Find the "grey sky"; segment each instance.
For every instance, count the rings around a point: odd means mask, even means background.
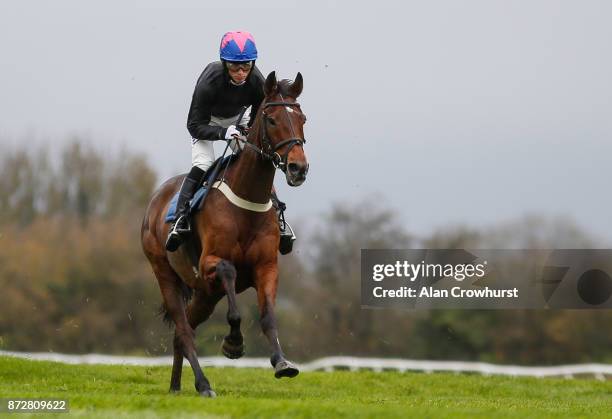
[[[1,1],[0,10],[0,139],[12,145],[26,141],[60,143],[70,134],[90,136],[98,147],[117,150],[123,145],[146,154],[164,177],[190,168],[190,143],[185,121],[195,81],[207,62],[217,59],[220,36],[227,30],[244,29],[253,32],[261,54],[258,64],[264,74],[275,69],[280,77],[292,78],[301,70],[306,81],[301,103],[308,117],[306,150],[312,167],[308,181],[298,189],[280,186],[281,197],[288,203],[291,217],[305,219],[326,210],[332,201],[355,201],[375,192],[400,213],[408,228],[423,233],[436,227],[457,223],[490,224],[529,212],[570,215],[591,232],[612,241],[612,198],[608,192],[612,146],[611,24],[612,4],[606,1],[507,1],[329,2],[325,5],[294,1],[272,2],[226,1],[213,8],[207,2],[115,1]]]

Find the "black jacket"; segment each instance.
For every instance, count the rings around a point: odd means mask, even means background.
[[[220,140],[225,138],[226,128],[209,125],[212,115],[223,118],[227,118],[239,114],[243,106],[252,106],[249,125],[253,123],[258,109],[264,97],[263,85],[265,81],[260,71],[255,65],[243,85],[237,86],[231,83],[229,75],[222,62],[218,61],[210,64],[206,67],[198,79],[192,99],[187,122],[187,127],[192,137],[199,140]]]

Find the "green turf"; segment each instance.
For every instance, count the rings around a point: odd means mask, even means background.
[[[612,417],[612,382],[601,382],[591,379],[562,380],[558,379],[512,378],[495,376],[382,372],[305,372],[293,379],[275,380],[272,370],[254,369],[206,368],[205,372],[218,396],[215,400],[198,397],[193,386],[193,376],[189,368],[183,370],[183,389],[180,395],[168,395],[170,367],[88,366],[75,366],[49,362],[30,361],[0,356],[0,397],[39,398],[62,398],[70,400],[70,414],[39,414],[38,417],[157,417],[180,418],[203,417],[314,417],[318,418],[339,417],[432,417],[560,417]],[[27,414],[4,414],[14,418],[25,418]]]

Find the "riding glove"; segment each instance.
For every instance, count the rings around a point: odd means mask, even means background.
[[[226,133],[225,138],[228,141],[231,148],[234,151],[242,150],[243,147],[241,142],[240,141],[236,139],[236,137],[241,135],[240,131],[233,125],[231,125],[226,129]]]
[[[240,133],[236,127],[234,126],[236,125],[231,125],[227,127],[225,135],[225,140],[232,140],[234,136],[240,135]]]

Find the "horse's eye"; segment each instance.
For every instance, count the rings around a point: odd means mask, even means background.
[[[271,124],[269,125],[275,126],[276,124],[276,123],[272,117],[268,116],[267,117],[267,121]]]

